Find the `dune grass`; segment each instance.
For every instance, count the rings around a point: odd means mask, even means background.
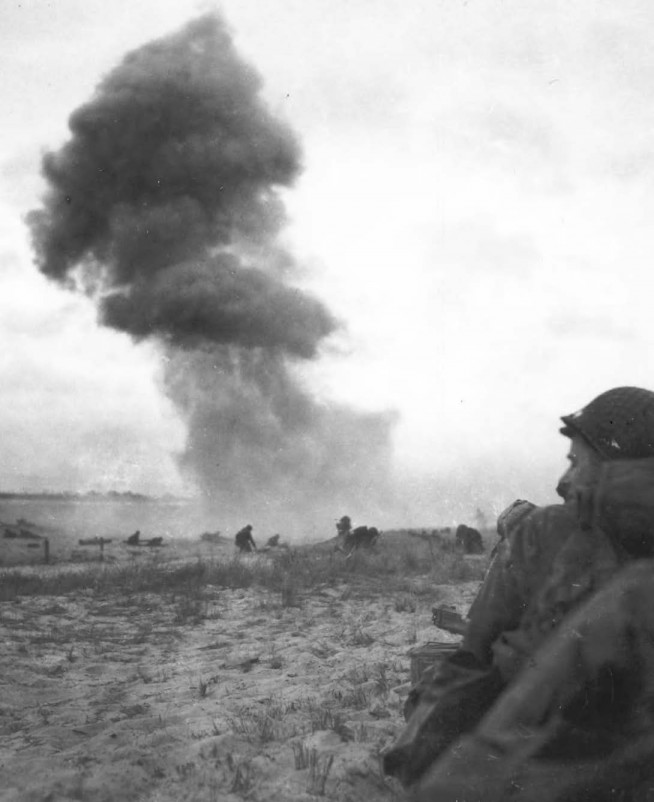
[[[88,565],[76,570],[38,571],[6,570],[0,579],[0,601],[12,600],[18,596],[61,595],[84,590],[99,594],[110,593],[175,593],[192,596],[208,585],[226,588],[261,587],[281,593],[286,606],[294,606],[298,593],[320,586],[332,586],[343,583],[358,585],[382,584],[390,591],[420,592],[421,585],[412,584],[412,579],[423,578],[422,586],[482,579],[485,561],[468,561],[447,542],[436,540],[426,546],[424,542],[410,537],[398,540],[397,536],[392,542],[381,541],[374,549],[357,551],[348,557],[330,550],[307,547],[270,552],[265,556],[244,559],[237,556],[227,560],[199,559],[185,563],[168,564],[156,561],[147,564],[113,565]]]

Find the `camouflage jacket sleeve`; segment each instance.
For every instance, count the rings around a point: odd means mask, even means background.
[[[482,665],[489,665],[493,658],[492,645],[503,632],[512,630],[519,626],[521,619],[533,596],[545,580],[554,556],[578,526],[575,509],[567,505],[555,505],[547,507],[534,509],[518,520],[514,526],[508,528],[470,611],[468,628],[462,645],[463,649],[473,654]]]

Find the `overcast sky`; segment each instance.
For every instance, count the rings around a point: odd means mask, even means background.
[[[654,388],[654,358],[651,263],[654,246],[654,8],[648,0],[549,2],[525,0],[225,0],[220,6],[242,55],[259,70],[270,107],[290,122],[303,147],[304,173],[285,198],[291,221],[284,238],[305,267],[302,284],[321,297],[345,326],[304,374],[317,395],[372,410],[398,410],[393,447],[410,523],[445,521],[480,506],[493,513],[517,496],[550,502],[567,448],[558,431],[558,416],[573,411],[610,386],[632,384]],[[172,31],[215,5],[184,0],[52,0],[4,0],[0,6],[0,103],[0,380],[0,488],[127,489],[154,492],[189,490],[178,475],[173,455],[184,443],[184,427],[160,388],[157,349],[96,325],[92,303],[49,283],[35,269],[23,216],[40,201],[40,154],[65,142],[69,115],[128,51]]]

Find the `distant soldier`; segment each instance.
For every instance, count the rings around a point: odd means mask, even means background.
[[[455,537],[457,546],[461,548],[465,554],[481,554],[484,550],[483,541],[480,532],[476,529],[462,524],[457,527]]]
[[[280,536],[279,534],[275,534],[268,539],[267,544],[268,547],[274,548],[279,546]]]
[[[351,531],[352,526],[350,517],[345,514],[336,524],[337,532],[338,536],[347,537]]]
[[[253,529],[252,525],[248,524],[235,535],[235,545],[242,553],[249,553],[257,549],[256,544],[252,536],[252,531]]]
[[[135,532],[127,538],[126,543],[133,546],[139,545],[140,535],[140,529]]]

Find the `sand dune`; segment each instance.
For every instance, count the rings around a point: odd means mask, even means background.
[[[192,593],[116,593],[88,589],[57,597],[27,596],[0,603],[2,705],[0,751],[0,782],[4,800],[238,800],[307,800],[321,795],[334,800],[384,800],[397,798],[398,788],[380,774],[378,753],[390,744],[402,726],[401,709],[409,683],[409,648],[426,641],[456,639],[432,626],[430,610],[433,601],[451,603],[463,612],[479,583],[435,586],[429,594],[410,596],[350,583],[319,586],[291,594],[251,588],[230,590],[209,585]]]

